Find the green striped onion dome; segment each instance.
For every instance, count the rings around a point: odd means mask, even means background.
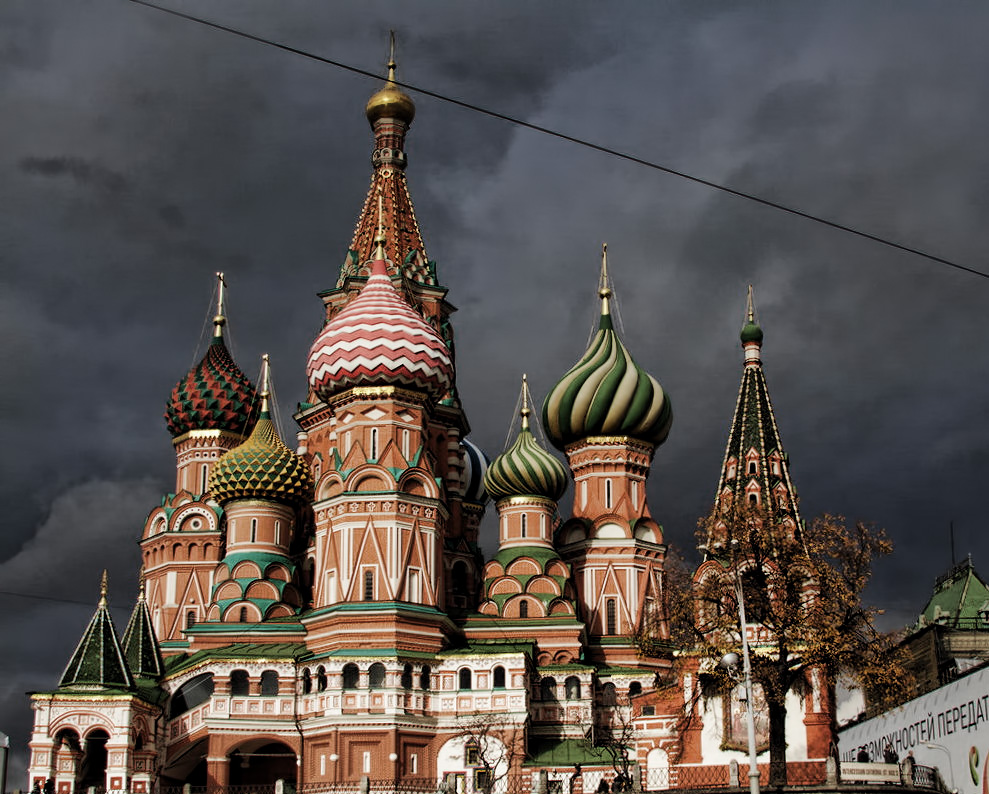
[[[209,492],[222,504],[235,499],[263,499],[299,506],[310,500],[313,489],[309,468],[301,458],[285,446],[278,434],[267,410],[263,410],[253,431],[246,441],[220,458],[210,475]]]
[[[551,442],[561,449],[573,442],[594,436],[628,436],[657,446],[666,440],[672,421],[672,405],[657,380],[638,366],[615,332],[606,299],[598,331],[586,353],[563,377],[550,392],[543,405],[543,425]]]
[[[528,426],[527,417],[523,414],[522,428],[512,446],[490,464],[484,477],[485,489],[495,501],[512,496],[541,496],[557,502],[567,488],[567,471],[563,464],[539,445]]]

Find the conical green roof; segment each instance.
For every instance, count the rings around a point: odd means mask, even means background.
[[[75,651],[59,683],[59,688],[70,688],[95,689],[99,688],[134,689],[134,682],[107,607],[106,594],[106,573],[104,570],[101,588],[101,594],[97,609]]]
[[[124,655],[131,673],[137,678],[158,679],[165,673],[159,645],[152,624],[150,612],[146,602],[143,575],[138,599],[123,636],[123,647]]]

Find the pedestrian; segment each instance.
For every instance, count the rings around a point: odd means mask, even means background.
[[[883,755],[885,764],[894,764],[898,763],[898,755],[893,747],[891,743],[887,743],[884,748]]]
[[[856,762],[868,762],[870,759],[866,749],[863,745],[859,750],[856,756]]]
[[[610,789],[607,781],[602,774],[601,779],[596,790],[597,794],[609,794]]]
[[[915,780],[916,763],[915,761],[912,750],[908,752],[901,766],[901,780],[907,785],[915,785]]]

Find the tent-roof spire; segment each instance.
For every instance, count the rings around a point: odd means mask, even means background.
[[[59,683],[59,688],[78,689],[132,689],[134,682],[107,606],[107,573],[104,568],[101,579],[100,596],[96,611],[74,652]]]
[[[137,678],[157,680],[164,674],[164,667],[159,644],[153,628],[151,616],[146,600],[145,581],[145,571],[142,565],[139,577],[139,589],[138,598],[124,633],[122,643],[124,655],[132,675]]]

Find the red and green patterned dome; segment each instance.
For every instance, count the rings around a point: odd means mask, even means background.
[[[249,432],[256,416],[257,394],[255,387],[235,363],[227,349],[218,323],[216,333],[203,359],[174,386],[164,414],[170,434],[175,438],[194,430],[220,430],[242,435]]]
[[[242,444],[221,457],[212,470],[209,483],[209,491],[222,505],[234,499],[262,499],[298,506],[305,504],[312,498],[313,485],[309,469],[302,458],[285,446],[279,436],[265,404],[250,437]]]

